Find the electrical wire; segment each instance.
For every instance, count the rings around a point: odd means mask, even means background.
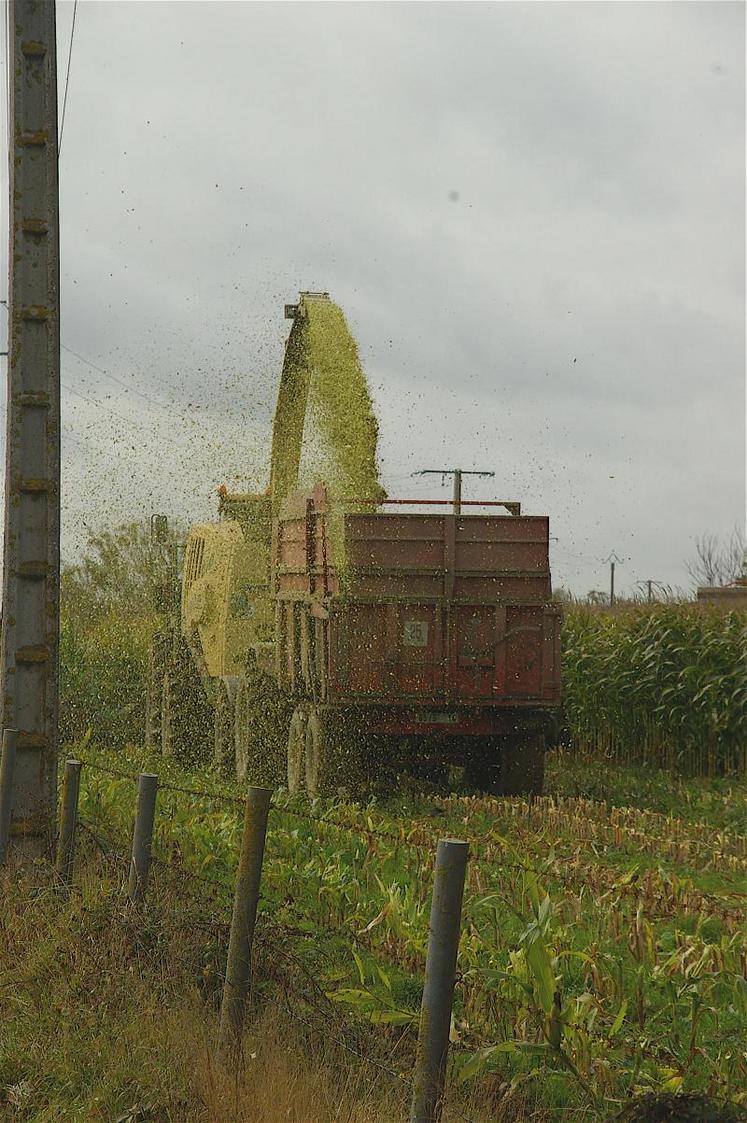
[[[68,56],[61,120],[58,142],[58,163],[60,157],[61,147],[66,115],[66,110],[71,66],[71,62],[78,0],[74,0],[71,31]]]
[[[65,344],[61,344],[63,350],[64,350],[92,369],[106,377],[129,393],[133,393],[161,409],[172,412],[174,407],[168,405],[149,395],[135,387],[129,385],[115,375],[96,364]],[[184,417],[178,419],[184,422]]]
[[[177,406],[168,404],[127,383],[115,375],[101,367],[65,344],[61,344],[62,349],[98,373],[107,378],[127,392],[135,394],[168,415],[168,422],[170,433],[169,440],[171,444],[184,448],[190,448],[195,427],[200,427],[199,419],[185,416],[177,412]],[[148,431],[148,426],[143,422],[127,418],[97,400],[87,397],[64,382],[65,387],[73,393],[87,401],[138,427],[143,431]],[[184,439],[176,438],[171,432],[174,421],[187,428]],[[163,424],[163,418],[152,418],[156,422]]]
[[[70,386],[66,381],[61,384],[65,390],[93,406],[108,413],[114,417],[137,429],[141,432],[148,433],[149,427],[143,422],[133,418],[128,417],[95,399]],[[189,448],[189,442],[171,435],[170,440],[170,444],[183,448]]]
[[[91,398],[65,383],[63,385],[67,392],[72,394],[86,402],[139,429],[145,428],[142,423],[129,418],[92,398]]]
[[[561,546],[555,547],[553,552],[584,562],[590,565],[599,566],[604,564],[604,560],[599,558],[594,558],[571,551],[564,547]]]
[[[74,436],[66,429],[63,432],[63,442],[68,441],[80,449],[84,452],[88,451],[84,444]]]

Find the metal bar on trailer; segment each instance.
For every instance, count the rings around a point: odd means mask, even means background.
[[[453,500],[418,499],[399,499],[387,498],[383,499],[361,498],[355,498],[348,501],[353,504],[378,505],[433,505],[453,507]],[[520,503],[512,501],[495,501],[461,500],[461,506],[502,507],[508,509],[513,516],[520,515]]]

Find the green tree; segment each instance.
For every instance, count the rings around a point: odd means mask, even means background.
[[[112,528],[89,532],[84,554],[79,562],[63,566],[61,580],[62,610],[91,617],[99,617],[111,612],[139,617],[145,614],[164,610],[168,597],[176,595],[176,549],[183,529],[172,525],[155,535],[149,523],[132,521]]]
[[[173,527],[154,537],[148,523],[132,522],[90,533],[84,554],[78,562],[63,567],[61,585],[60,688],[61,695],[60,722],[62,741],[76,742],[90,729],[94,740],[114,748],[141,741],[144,733],[145,693],[149,643],[159,616],[177,596],[175,554],[180,527]]]

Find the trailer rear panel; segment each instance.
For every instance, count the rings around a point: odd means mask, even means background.
[[[332,561],[332,542],[323,498],[318,494],[291,509],[277,523],[275,536],[276,590],[279,606],[277,670],[285,686],[298,674],[328,702],[437,706],[556,706],[559,700],[559,610],[551,604],[547,518],[534,516],[382,513],[344,515],[345,567],[339,575]]]

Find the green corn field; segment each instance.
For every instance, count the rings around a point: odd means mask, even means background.
[[[736,612],[725,613],[692,605],[635,606],[611,615],[577,608],[566,611],[563,628],[563,681],[565,724],[570,745],[585,754],[682,771],[694,775],[742,774],[747,770],[747,615]]]

